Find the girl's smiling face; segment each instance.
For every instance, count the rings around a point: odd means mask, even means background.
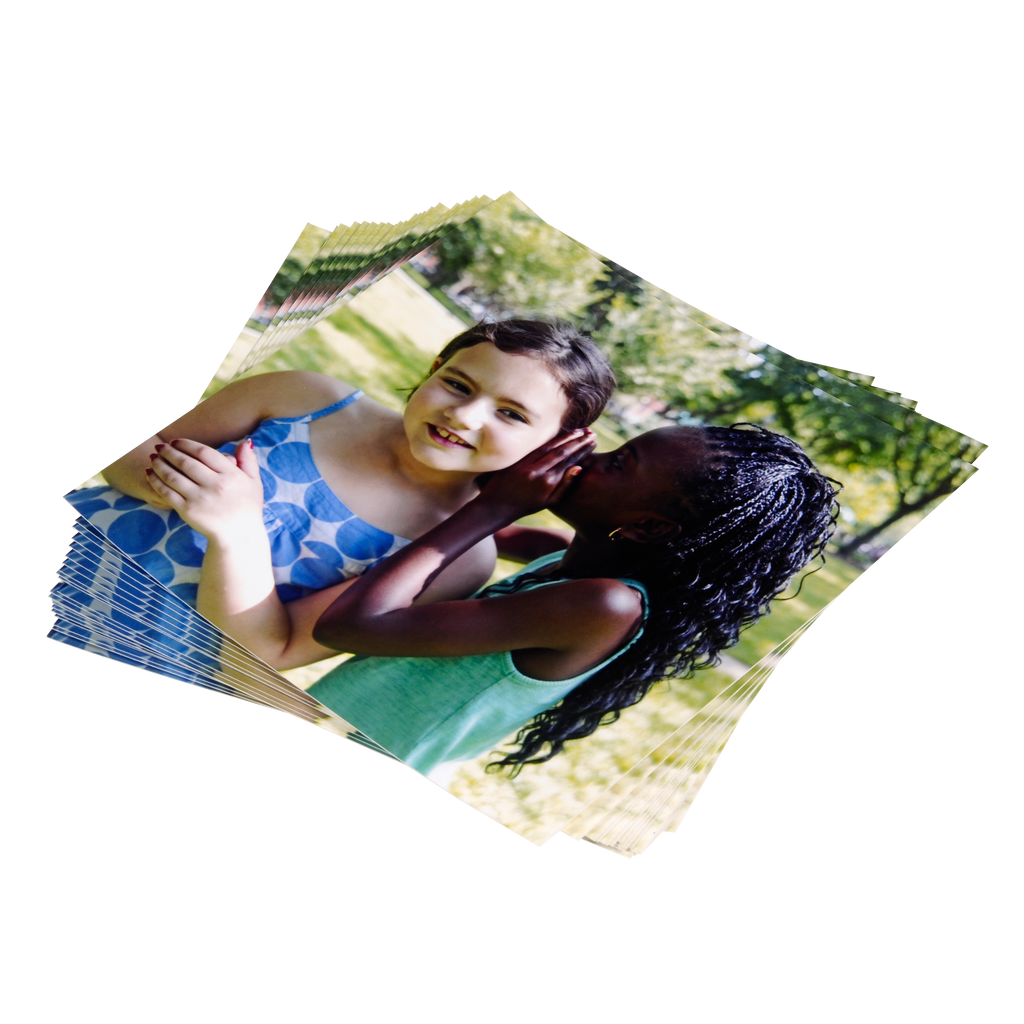
[[[569,406],[561,385],[544,361],[527,355],[506,353],[487,341],[457,351],[449,361],[434,369],[431,375],[411,396],[404,414],[405,432],[415,459],[436,470],[478,474],[502,469],[513,464],[558,433]]]

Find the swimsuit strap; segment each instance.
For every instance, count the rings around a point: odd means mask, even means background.
[[[364,396],[364,392],[358,389],[341,400],[329,406],[313,412],[291,417],[273,417],[264,421],[264,424],[280,423],[285,424],[297,424],[308,423],[342,409]]]
[[[337,402],[327,407],[309,414],[300,418],[312,421],[343,409],[365,395],[362,390],[357,389],[349,395]]]

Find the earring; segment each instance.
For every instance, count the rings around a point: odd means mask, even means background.
[[[613,541],[619,541],[623,539],[623,536],[621,532],[621,528],[615,528],[608,534],[608,538]]]

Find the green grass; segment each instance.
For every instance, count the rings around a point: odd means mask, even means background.
[[[751,667],[769,653],[812,616],[823,608],[861,574],[861,570],[833,556],[822,569],[806,577],[799,595],[789,600],[772,601],[770,612],[742,634],[739,643],[729,650],[729,654]]]
[[[358,387],[382,403],[398,411],[404,408],[407,391],[421,382],[429,370],[431,357],[410,342],[389,335],[353,311],[344,307],[326,319],[327,328],[313,327],[253,369],[246,376],[285,370],[308,370],[330,375]],[[336,335],[330,340],[333,331],[339,331],[355,342],[364,355],[360,358],[346,359],[344,345],[338,345]],[[373,369],[367,368],[365,355],[372,357]]]
[[[476,322],[464,308],[450,298],[441,288],[431,286],[423,275],[410,264],[404,264],[402,268],[405,273],[454,315],[469,327],[474,326]]]
[[[404,338],[395,338],[346,307],[342,307],[338,312],[328,318],[328,322],[341,331],[356,339],[377,362],[378,366],[372,377],[364,373],[368,383],[379,381],[381,386],[393,393],[413,388],[423,380],[430,368],[432,357]]]
[[[316,372],[344,378],[344,374],[338,371],[350,369],[349,364],[326,342],[319,336],[314,328],[304,332],[299,340],[291,343],[276,353],[270,356],[244,375],[248,377],[260,374],[285,370],[300,370]]]

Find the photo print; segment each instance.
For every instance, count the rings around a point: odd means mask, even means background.
[[[456,796],[536,844],[561,831],[631,857],[680,823],[746,708],[782,657],[828,604],[969,477],[985,445],[917,413],[915,402],[874,386],[871,375],[798,360],[694,308],[556,230],[511,194],[428,211],[400,225],[362,224],[328,231],[308,224],[195,408],[170,425],[143,427],[138,447],[68,496],[81,518],[53,595],[55,640],[291,713],[405,762]]]

